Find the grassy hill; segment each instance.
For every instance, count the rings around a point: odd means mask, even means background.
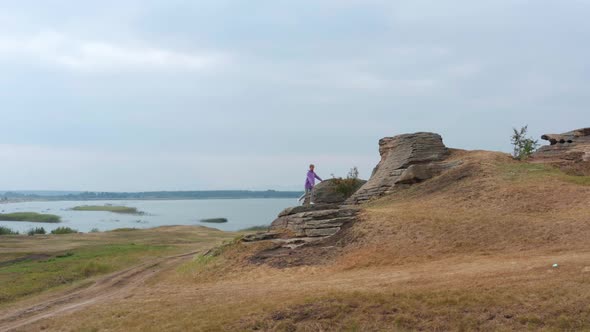
[[[177,330],[364,331],[395,330],[590,330],[590,176],[570,176],[548,165],[512,161],[508,155],[494,152],[453,150],[451,158],[460,161],[461,165],[432,179],[398,191],[365,205],[359,221],[324,243],[302,249],[288,256],[295,264],[278,267],[258,263],[251,258],[271,244],[262,242],[250,244],[234,241],[180,266],[172,273],[161,274],[146,287],[137,289],[130,297],[85,308],[81,312],[66,314],[37,323],[33,328],[86,330],[149,330],[155,328]]]
[[[548,165],[518,162],[501,153],[455,151],[454,158],[463,162],[461,166],[431,180],[414,186],[367,205],[362,222],[355,224],[351,231],[358,239],[345,259],[347,265],[383,265],[435,259],[460,254],[482,255],[524,253],[529,251],[551,253],[588,248],[586,239],[590,238],[590,177],[568,175]]]

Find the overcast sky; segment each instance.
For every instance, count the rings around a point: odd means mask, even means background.
[[[379,160],[377,139],[408,132],[431,131],[440,133],[448,147],[510,151],[510,128],[528,124],[532,136],[590,126],[590,0],[547,1],[539,0],[440,1],[346,0],[248,1],[112,0],[90,1],[59,0],[17,1],[0,0],[0,189],[89,190],[114,191],[230,189],[301,189],[308,163],[315,162],[319,176],[343,175],[356,164],[365,179]]]

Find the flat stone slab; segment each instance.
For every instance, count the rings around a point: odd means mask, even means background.
[[[339,209],[339,205],[337,204],[313,204],[315,205],[302,206],[298,206],[286,208],[286,209],[279,213],[278,217],[280,217],[299,213],[317,211],[326,210],[330,210]]]
[[[266,240],[274,239],[281,235],[277,232],[262,232],[260,233],[250,234],[243,236],[241,240],[244,242],[250,242]]]

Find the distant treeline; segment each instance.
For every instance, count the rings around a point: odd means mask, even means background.
[[[273,190],[261,191],[233,190],[221,190],[217,191],[165,191],[143,192],[85,192],[55,195],[42,195],[29,193],[7,192],[0,194],[3,200],[121,200],[125,199],[148,200],[198,199],[230,199],[253,198],[296,198],[301,196],[302,192],[296,191],[277,191]]]

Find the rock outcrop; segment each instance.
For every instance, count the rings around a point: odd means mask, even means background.
[[[532,155],[533,161],[542,162],[586,162],[590,161],[590,128],[583,128],[580,129],[561,134],[548,134],[542,135],[541,139],[549,141],[550,145],[543,146]]]
[[[439,174],[444,170],[450,168],[453,164],[443,162],[450,152],[443,143],[441,136],[434,133],[420,132],[384,138],[379,141],[379,152],[381,156],[381,160],[374,170],[370,180],[347,200],[347,204],[357,204],[365,202],[373,198],[378,198],[391,192],[393,187],[421,182]]]
[[[394,187],[406,187],[433,177],[457,164],[445,161],[451,152],[445,147],[439,134],[421,132],[384,138],[379,141],[379,151],[381,155],[381,160],[374,170],[372,176],[368,181],[359,183],[360,188],[348,198],[338,192],[335,187],[336,182],[332,180],[322,182],[316,187],[315,198],[315,205],[307,205],[289,208],[280,213],[272,223],[269,232],[248,237],[243,241],[254,241],[258,239],[270,239],[283,248],[293,249],[311,242],[315,242],[334,236],[349,224],[355,221],[360,210],[359,204],[390,193]]]

